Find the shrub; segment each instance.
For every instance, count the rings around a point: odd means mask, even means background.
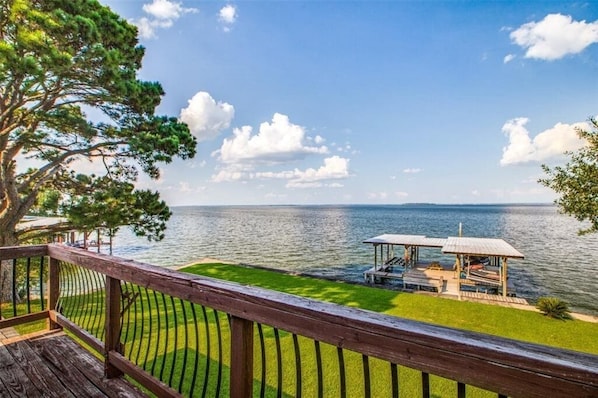
[[[552,318],[565,320],[566,319],[571,319],[569,308],[567,303],[555,297],[543,297],[539,298],[536,306],[544,315]]]

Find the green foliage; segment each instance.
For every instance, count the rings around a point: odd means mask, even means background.
[[[560,319],[562,320],[571,319],[571,317],[567,303],[555,297],[542,297],[538,299],[536,307],[545,315],[551,318]]]
[[[581,222],[589,222],[589,226],[579,230],[579,234],[598,233],[598,120],[590,117],[591,130],[578,130],[579,137],[587,142],[586,146],[574,153],[569,153],[570,161],[564,166],[550,168],[546,165],[541,166],[548,177],[539,180],[540,183],[550,188],[561,196],[555,201],[562,213],[573,216]]]
[[[0,0],[0,159],[0,229],[7,232],[0,240],[1,245],[31,237],[34,231],[27,231],[28,236],[20,236],[16,229],[17,222],[32,209],[43,215],[62,210],[72,225],[90,225],[98,219],[96,226],[115,226],[131,224],[136,233],[159,240],[170,212],[156,193],[135,190],[134,186],[140,171],[155,179],[159,177],[159,164],[171,162],[176,156],[185,159],[195,156],[196,141],[185,124],[172,117],[153,114],[164,93],[160,83],[137,80],[137,75],[145,50],[138,43],[137,28],[95,0]],[[77,163],[85,160],[92,161],[106,170],[97,176],[72,173]],[[16,166],[21,154],[37,161],[41,166],[21,173]],[[94,117],[87,117],[90,108]]]

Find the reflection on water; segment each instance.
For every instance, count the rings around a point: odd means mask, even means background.
[[[186,207],[174,208],[165,239],[160,242],[148,242],[124,229],[115,238],[115,255],[163,266],[183,265],[206,257],[330,276],[350,280],[361,280],[363,271],[373,263],[372,246],[363,244],[363,240],[384,233],[420,234],[432,237],[456,236],[461,221],[464,236],[491,237],[503,238],[526,256],[525,260],[510,261],[510,275],[515,282],[519,296],[533,299],[547,295],[557,296],[569,302],[575,310],[598,314],[598,293],[596,289],[598,278],[598,236],[576,236],[580,225],[574,219],[561,215],[551,206],[462,206],[250,206],[228,207]]]

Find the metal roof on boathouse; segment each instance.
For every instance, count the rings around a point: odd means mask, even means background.
[[[465,254],[472,255],[505,257],[523,259],[525,256],[504,240],[492,238],[458,237],[438,238],[431,238],[421,235],[384,234],[366,240],[362,243],[367,243],[377,245],[381,244],[426,247],[434,247],[441,248],[442,253],[453,254]]]

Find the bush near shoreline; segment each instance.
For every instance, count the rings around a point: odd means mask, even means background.
[[[215,263],[202,263],[184,267],[181,271],[269,289],[348,306],[361,308],[390,315],[439,325],[467,330],[598,355],[598,324],[576,320],[563,321],[545,317],[542,313],[481,303],[444,299],[440,297],[407,293],[367,286],[294,275],[264,269],[213,262]]]

